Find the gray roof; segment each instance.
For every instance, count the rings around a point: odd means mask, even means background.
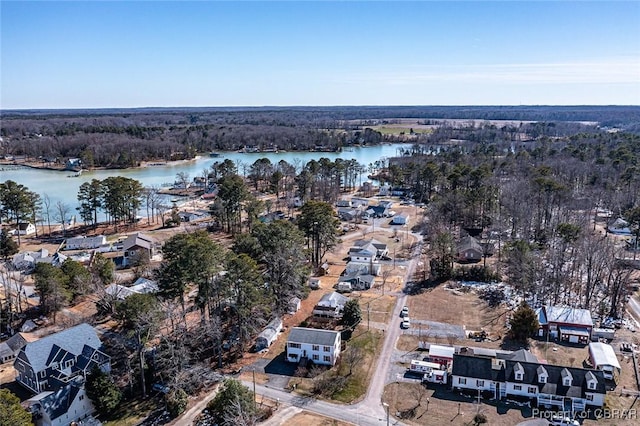
[[[539,361],[538,359],[533,353],[529,351],[524,349],[521,349],[514,352],[507,357],[505,358],[514,361],[522,361],[527,362],[538,363]]]
[[[101,346],[101,342],[94,328],[85,323],[76,326],[40,339],[34,342],[28,343],[22,350],[25,354],[32,368],[36,373],[46,369],[49,356],[54,345],[59,347],[75,355],[81,354],[85,345],[87,345],[98,350]]]
[[[457,246],[457,251],[462,252],[468,250],[475,250],[481,253],[483,252],[483,249],[479,242],[474,238],[470,236],[466,236],[460,240]]]
[[[317,304],[321,306],[330,306],[334,307],[339,306],[344,306],[349,299],[346,297],[336,292],[334,292],[323,295]]]
[[[123,248],[125,251],[133,247],[137,246],[142,247],[147,249],[151,249],[153,242],[151,238],[145,235],[138,233],[128,236],[123,243]]]
[[[545,317],[547,322],[563,323],[593,327],[593,321],[589,310],[569,307],[551,306],[544,306]]]
[[[589,351],[591,355],[593,363],[596,368],[602,365],[609,365],[615,367],[620,371],[621,367],[613,348],[609,345],[604,343],[598,342],[593,342],[589,344]]]
[[[333,346],[340,335],[340,332],[336,331],[316,329],[297,327],[292,328],[287,341],[289,342],[321,345],[326,346]]]

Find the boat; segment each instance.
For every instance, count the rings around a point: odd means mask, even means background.
[[[220,157],[221,155],[220,153],[214,152],[210,152],[209,155],[211,157]]]

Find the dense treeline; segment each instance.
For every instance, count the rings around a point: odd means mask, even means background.
[[[582,131],[596,131],[595,125],[578,124],[578,121],[596,122],[601,125],[636,131],[640,129],[640,107],[366,107],[308,108],[203,109],[60,111],[4,111],[0,134],[3,138],[0,148],[0,154],[61,161],[70,157],[81,158],[85,167],[133,167],[146,160],[174,160],[192,158],[196,153],[217,150],[237,150],[245,148],[265,150],[335,150],[354,144],[363,145],[407,140],[403,135],[384,135],[366,126],[396,122],[401,118],[423,118],[422,124],[437,124],[442,127],[433,135],[412,135],[415,140],[432,143],[452,138],[460,138],[476,141],[490,142],[505,135],[524,134],[534,139],[540,136],[559,137]],[[466,127],[455,124],[447,125],[446,119],[491,120],[507,120],[520,121],[519,125],[496,127],[487,126],[481,134],[473,130],[473,123]]]
[[[384,178],[409,190],[417,200],[427,203],[428,231],[432,272],[439,280],[452,277],[456,241],[468,232],[495,244],[507,277],[513,288],[534,305],[542,303],[567,304],[591,309],[601,315],[619,316],[629,292],[631,269],[621,259],[632,256],[621,243],[605,237],[598,225],[606,226],[619,216],[626,219],[632,232],[640,233],[640,136],[625,133],[596,132],[575,134],[569,137],[544,137],[524,143],[505,141],[493,143],[475,143],[464,141],[454,145],[441,145],[435,154],[409,155],[391,160]],[[413,152],[433,152],[433,147],[426,149],[415,146]]]

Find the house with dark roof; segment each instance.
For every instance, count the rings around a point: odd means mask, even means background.
[[[593,321],[589,310],[570,307],[554,306],[544,306],[536,310],[540,327],[539,332],[540,337],[546,336],[548,332],[551,338],[571,343],[577,343],[587,345],[590,340],[593,327]]]
[[[373,253],[375,258],[381,258],[388,255],[388,249],[387,244],[381,242],[375,239],[361,239],[355,241],[349,251],[350,257],[352,253],[356,254],[360,252],[361,250],[365,250],[370,253]]]
[[[286,358],[288,362],[303,362],[310,361],[316,364],[320,364],[334,366],[340,354],[341,348],[341,333],[338,331],[315,329],[299,327],[293,327],[290,332],[287,340],[286,351]]]
[[[14,360],[19,352],[28,342],[26,336],[21,333],[17,333],[8,339],[0,344],[0,365]]]
[[[106,372],[110,372],[110,357],[100,350],[102,345],[94,328],[87,324],[81,324],[68,329],[26,344],[20,351],[14,362],[14,367],[17,373],[16,381],[24,387],[36,395],[29,400],[29,406],[39,425],[66,425],[80,420],[93,413],[94,409],[84,390],[85,377],[96,367]]]
[[[76,326],[29,343],[21,349],[14,363],[17,374],[17,382],[34,393],[39,393],[45,391],[54,390],[78,376],[84,376],[96,366],[104,371],[110,371],[110,358],[100,350],[102,345],[94,328],[87,324],[81,324]]]
[[[464,355],[454,355],[452,371],[452,389],[478,391],[491,393],[492,398],[528,400],[534,402],[536,406],[553,407],[572,412],[585,410],[587,406],[603,407],[606,392],[605,381],[602,371],[579,368],[566,367],[519,360],[521,357],[516,354],[509,359],[479,357]]]
[[[457,255],[457,261],[464,263],[478,262],[482,260],[484,252],[482,245],[474,238],[470,236],[466,236],[458,242],[456,251]]]

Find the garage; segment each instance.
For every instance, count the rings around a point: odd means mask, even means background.
[[[575,344],[588,344],[590,339],[590,330],[585,328],[577,327],[563,327],[559,327],[561,340],[564,341]]]

